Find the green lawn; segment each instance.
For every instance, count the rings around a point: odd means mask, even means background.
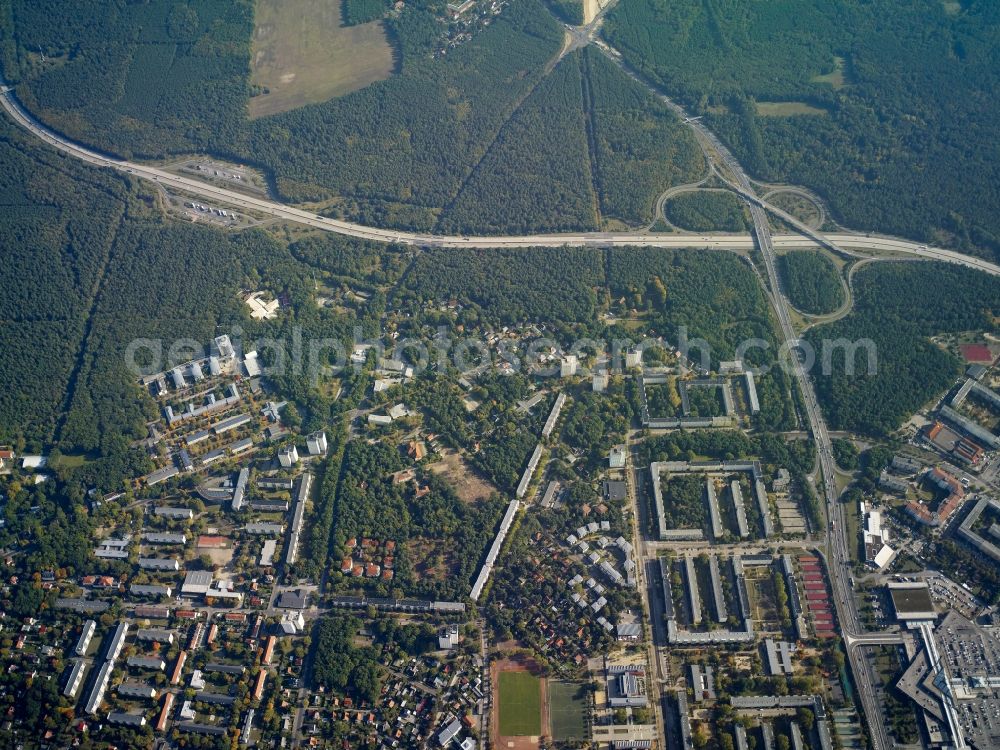
[[[521,736],[537,736],[541,734],[541,692],[539,679],[527,672],[500,672],[499,677],[499,734],[506,737]]]
[[[549,719],[553,741],[560,742],[579,741],[586,738],[586,717],[588,704],[585,692],[581,684],[555,681],[547,682],[549,701]]]

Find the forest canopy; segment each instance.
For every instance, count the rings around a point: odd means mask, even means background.
[[[830,373],[818,367],[814,377],[817,394],[832,428],[883,435],[898,428],[907,418],[950,386],[960,369],[958,359],[929,338],[940,334],[995,329],[995,317],[1000,311],[1000,283],[995,277],[953,265],[930,263],[876,263],[859,270],[854,279],[854,310],[838,322],[811,329],[805,336],[820,356],[826,347],[831,361]],[[873,369],[866,360],[869,346],[861,346],[855,351],[853,375],[847,366],[849,349],[832,345],[839,341],[870,345],[876,356]]]
[[[821,252],[803,250],[790,252],[779,257],[779,267],[789,300],[796,309],[809,314],[828,314],[837,310],[844,303],[844,288],[839,275],[839,271],[833,261]]]
[[[1000,115],[1000,101],[992,94],[1000,85],[1000,6],[988,0],[953,3],[925,0],[902,4],[889,0],[780,0],[765,3],[712,0],[624,0],[608,14],[603,32],[629,63],[685,103],[728,143],[752,174],[763,181],[803,184],[824,197],[838,220],[861,230],[889,232],[957,246],[968,252],[990,256],[1000,252],[1000,161],[996,160],[994,130]]]

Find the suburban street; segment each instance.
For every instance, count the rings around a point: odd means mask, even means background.
[[[22,108],[9,88],[0,81],[0,104],[15,122],[47,144],[68,155],[98,167],[112,169],[218,205],[229,206],[360,239],[420,246],[487,249],[500,247],[623,246],[717,249],[727,251],[760,251],[770,295],[786,348],[794,349],[799,338],[792,324],[790,304],[783,291],[777,267],[778,248],[821,246],[847,256],[866,257],[866,253],[887,253],[894,257],[943,261],[1000,277],[1000,266],[985,260],[899,238],[871,236],[859,233],[820,233],[760,197],[746,172],[725,145],[700,121],[692,118],[680,107],[625,68],[616,52],[601,41],[594,42],[599,48],[668,105],[693,128],[713,171],[747,202],[753,222],[753,234],[713,234],[660,235],[648,232],[591,232],[510,236],[447,236],[382,229],[330,218],[292,206],[231,190],[162,169],[105,155],[73,142],[44,126]],[[832,591],[855,685],[870,730],[873,750],[890,750],[884,715],[878,703],[873,676],[860,646],[899,642],[899,635],[864,633],[849,580],[850,555],[844,507],[839,503],[831,437],[821,411],[810,376],[799,359],[793,356],[793,374],[799,386],[811,435],[816,443],[822,487],[816,487],[827,503],[826,559]],[[657,675],[651,698],[656,700],[661,689],[670,684],[657,650],[665,645],[657,608],[656,571],[653,566],[639,566],[640,589],[651,618],[651,666]],[[644,542],[637,511],[633,531],[644,560],[655,559],[659,544]],[[778,217],[802,234],[772,235],[767,212]],[[600,16],[572,42],[579,46],[591,42]],[[657,712],[658,732],[664,733],[663,717]],[[637,492],[633,481],[629,489],[634,502]],[[302,723],[300,716],[296,717],[296,732]]]

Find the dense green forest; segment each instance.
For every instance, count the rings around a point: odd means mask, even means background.
[[[959,361],[927,338],[936,334],[995,328],[994,316],[1000,313],[1000,282],[993,277],[953,265],[925,263],[878,263],[859,270],[854,279],[854,308],[850,315],[835,323],[811,329],[805,336],[817,351],[817,366],[813,374],[817,392],[832,428],[878,434],[890,432],[900,426],[910,415],[949,387],[960,370]],[[857,352],[854,375],[845,370],[846,349],[832,345],[840,338],[854,342],[871,341],[877,356],[875,371],[870,373],[863,346]],[[827,348],[833,368],[829,374],[822,370],[823,347]]]
[[[141,215],[138,203],[130,207],[131,216],[120,228],[90,325],[90,330],[61,440],[64,450],[82,451],[107,457],[121,454],[129,439],[144,437],[152,403],[140,395],[135,375],[126,368],[127,345],[138,338],[162,341],[165,359],[172,343],[185,337],[206,344],[219,331],[240,324],[248,341],[265,332],[291,342],[294,327],[304,339],[333,337],[349,341],[353,318],[318,309],[307,294],[313,270],[296,260],[285,246],[259,230],[229,235],[214,229],[164,221],[157,210]],[[271,323],[251,322],[236,292],[243,286],[257,286],[263,277],[276,292],[288,294],[296,312]],[[307,427],[315,428],[331,417],[331,404],[309,387],[306,368],[292,369],[274,381],[306,410]],[[121,472],[94,472],[93,481],[104,488],[121,476]]]
[[[290,244],[289,249],[295,258],[312,267],[326,271],[334,277],[349,279],[369,285],[393,283],[402,272],[408,260],[404,246],[389,245],[361,240],[327,232],[321,232],[296,241]]]
[[[348,444],[336,498],[334,537],[334,547],[342,551],[347,540],[356,537],[369,537],[383,542],[391,540],[398,544],[393,585],[409,595],[459,599],[465,596],[502,512],[503,505],[498,496],[479,503],[463,503],[446,480],[434,474],[425,475],[421,480],[430,492],[417,499],[413,483],[400,484],[393,480],[392,473],[403,469],[404,465],[396,446],[383,442],[372,444],[362,441],[353,441]],[[454,575],[434,578],[420,575],[409,552],[410,541],[433,545],[436,554],[455,565]],[[385,589],[385,584],[369,580],[368,584]]]
[[[577,53],[563,59],[548,76],[544,78],[501,130],[496,140],[442,217],[439,230],[445,233],[526,233],[534,231],[592,230],[596,228],[595,199],[592,189],[582,98],[582,86]]]
[[[844,288],[840,278],[838,269],[832,260],[821,252],[802,250],[785,254],[779,257],[779,269],[788,299],[795,308],[808,314],[827,314],[836,311],[844,302]]]
[[[58,157],[7,122],[0,124],[0,157],[7,168],[0,177],[0,201],[4,209],[4,264],[0,274],[4,289],[0,371],[10,387],[0,392],[0,441],[26,440],[34,450],[56,442],[62,451],[86,454],[87,460],[76,472],[79,480],[104,491],[119,487],[123,477],[143,471],[146,462],[128,444],[145,436],[152,403],[140,394],[136,376],[125,367],[129,343],[137,339],[162,340],[164,356],[171,343],[186,337],[206,344],[220,327],[241,323],[247,337],[267,331],[291,337],[293,325],[306,337],[350,339],[354,324],[368,325],[367,321],[317,308],[309,296],[316,273],[396,279],[405,259],[394,247],[381,255],[369,244],[348,239],[299,241],[294,251],[259,230],[230,235],[213,229],[167,221],[141,184]],[[269,289],[288,295],[294,311],[266,325],[249,320],[236,292],[242,287],[259,287],[264,279]],[[321,424],[332,415],[332,403],[309,386],[305,373],[288,373],[276,382],[302,405],[311,424]]]
[[[632,417],[632,410],[622,380],[612,381],[606,393],[595,393],[588,390],[575,395],[566,413],[562,436],[567,445],[585,452],[592,465],[603,465],[606,456],[619,437],[627,431]]]
[[[457,250],[443,249],[428,250],[417,256],[395,292],[394,303],[398,306],[419,306],[428,302],[446,302],[454,298],[473,309],[462,312],[461,320],[471,323],[478,321],[506,324],[529,321],[586,325],[596,319],[597,294],[594,288],[602,284],[604,272],[601,252],[584,248],[534,248],[528,249]]]
[[[664,213],[667,220],[672,224],[681,229],[698,232],[710,232],[714,231],[737,232],[747,231],[749,224],[746,210],[741,199],[731,192],[699,191],[677,195],[664,203]]]
[[[311,676],[311,687],[350,696],[355,699],[373,703],[378,696],[381,682],[381,665],[376,656],[375,649],[370,646],[361,647],[355,646],[354,639],[363,623],[353,616],[339,613],[319,619],[315,627],[312,646],[314,658]]]
[[[253,28],[253,3],[249,0],[207,0],[135,2],[92,0],[68,3],[57,0],[5,0],[0,3],[4,76],[16,84],[18,98],[56,129],[98,147],[127,156],[157,156],[169,153],[203,150],[231,152],[242,137],[248,93],[249,41]]]
[[[743,259],[734,254],[711,251],[640,248],[615,248],[608,251],[608,286],[615,297],[624,296],[629,306],[649,311],[654,329],[672,343],[679,345],[682,331],[691,343],[691,358],[699,363],[704,348],[696,345],[695,339],[706,341],[709,364],[716,367],[719,361],[733,359],[741,342],[757,338],[767,345],[748,348],[742,357],[749,366],[767,365],[776,361],[777,342],[767,301],[757,279]],[[788,429],[795,421],[789,398],[789,379],[780,368],[773,368],[758,379],[758,393],[761,405],[760,426],[770,429]]]
[[[585,91],[591,123],[592,149],[602,216],[619,220],[630,226],[638,226],[651,220],[657,196],[671,186],[696,180],[705,171],[704,159],[691,131],[663,104],[603,56],[588,48],[582,54],[586,85]]]
[[[400,73],[346,96],[251,122],[246,119],[252,14],[251,0],[198,0],[188,3],[154,0],[144,3],[86,1],[86,5],[18,0],[0,1],[0,50],[6,78],[18,84],[17,93],[26,106],[57,129],[97,147],[126,156],[162,156],[178,152],[207,151],[260,164],[275,175],[280,193],[293,201],[341,195],[338,208],[363,221],[427,228],[438,210],[452,200],[516,106],[542,76],[544,64],[556,54],[562,38],[557,24],[536,0],[515,0],[476,37],[435,57],[443,27],[434,4],[410,4],[388,23],[402,61]]]
[[[291,201],[333,200],[325,210],[333,216],[404,229],[495,232],[596,228],[597,215],[635,227],[649,221],[656,196],[670,185],[692,179],[703,169],[703,159],[692,135],[666,107],[600,55],[588,51],[572,54],[548,73],[562,39],[559,26],[537,0],[514,0],[486,27],[441,55],[441,3],[410,4],[386,20],[401,63],[397,74],[345,96],[254,121],[246,119],[252,4],[247,0],[99,4],[90,0],[86,9],[50,1],[0,0],[0,50],[5,71],[25,105],[54,127],[86,143],[129,157],[156,157],[201,150],[260,165],[273,177],[278,194]],[[384,13],[382,0],[348,0],[343,8],[347,23],[361,23]],[[98,21],[86,26],[79,20],[89,15]]]
[[[0,391],[0,443],[23,438],[34,446],[52,440],[85,332],[86,322],[112,243],[119,226],[129,188],[123,180],[58,158],[51,152],[37,148],[29,137],[4,118],[0,126],[0,203],[3,261],[0,265],[0,321],[0,378],[8,385]]]
[[[583,24],[584,20],[583,0],[548,0],[548,5],[559,18],[567,23],[578,26]]]
[[[757,279],[743,259],[732,253],[701,250],[679,250],[640,248],[614,248],[609,251],[608,284],[614,296],[625,295],[628,305],[641,309],[650,309],[655,328],[672,342],[676,342],[680,328],[685,326],[688,338],[702,338],[710,344],[712,363],[732,358],[740,341],[753,337],[775,342],[771,316],[767,302]],[[746,359],[751,365],[769,361],[767,354],[759,349],[748,352]],[[654,277],[660,280],[665,291],[660,292],[652,281]]]
[[[449,50],[447,57],[430,59],[424,46],[434,40],[417,36],[424,27],[416,10],[392,22],[403,49],[402,73],[340,98],[255,121],[251,126],[249,154],[275,172],[282,195],[292,200],[304,200],[338,193],[355,199],[357,216],[363,221],[382,203],[394,201],[434,210],[450,203],[517,103],[539,79],[544,63],[556,53],[562,36],[556,23],[535,0],[515,0],[489,27],[466,43]]]
[[[344,25],[351,26],[366,23],[383,17],[390,4],[383,0],[343,0],[342,11]]]
[[[851,226],[946,242],[970,252],[992,254],[1000,251],[1000,169],[993,132],[1000,115],[1000,103],[993,94],[1000,84],[1000,5],[990,0],[969,0],[960,4],[926,0],[903,4],[887,0],[780,0],[764,3],[706,0],[624,0],[609,14],[603,31],[630,63],[697,111],[735,150],[746,166],[761,179],[806,184],[824,197],[840,220]],[[794,104],[758,108],[754,102]]]
[[[520,480],[529,458],[537,443],[537,437],[525,430],[515,420],[508,420],[498,426],[496,430],[486,442],[481,451],[473,456],[473,463],[498,486],[513,494]]]

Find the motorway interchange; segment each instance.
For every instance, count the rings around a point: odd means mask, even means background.
[[[52,147],[97,167],[110,168],[201,199],[287,220],[322,230],[370,240],[421,246],[464,248],[590,246],[699,247],[724,250],[760,250],[772,301],[786,346],[794,347],[797,337],[790,318],[791,307],[783,293],[776,266],[776,248],[822,246],[844,255],[865,257],[860,253],[875,252],[958,264],[1000,277],[1000,266],[952,251],[896,238],[847,233],[821,234],[759,197],[745,171],[728,149],[699,120],[687,117],[683,110],[656,90],[652,92],[667,103],[693,128],[713,170],[748,203],[754,226],[753,235],[722,234],[662,236],[645,232],[605,232],[500,236],[445,236],[376,228],[320,216],[315,213],[139,163],[131,162],[93,151],[48,129],[24,110],[0,80],[0,104],[15,122]],[[876,700],[873,675],[859,648],[865,641],[856,602],[848,581],[850,560],[844,510],[837,498],[832,443],[809,376],[795,357],[793,373],[802,393],[810,429],[817,446],[821,481],[828,512],[826,554],[835,603],[848,647],[848,656],[871,734],[873,750],[889,750],[890,745],[883,714]],[[770,211],[802,233],[772,236],[766,213]],[[618,65],[621,59],[602,42],[597,45]],[[625,71],[644,84],[633,72]]]

